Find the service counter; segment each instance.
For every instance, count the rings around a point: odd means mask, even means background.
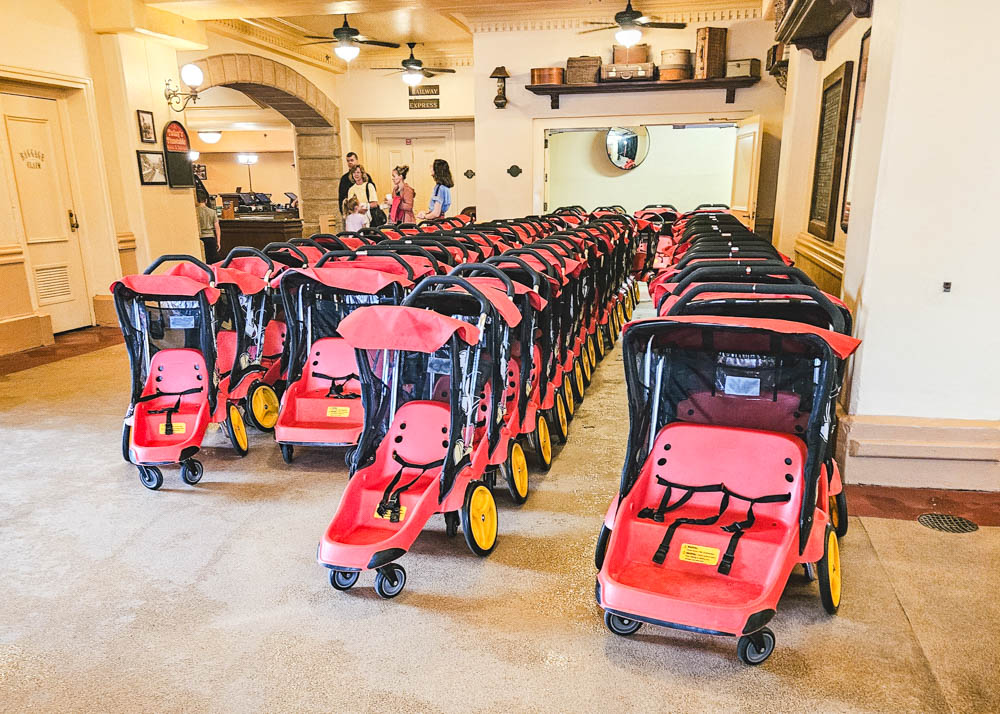
[[[248,246],[260,249],[273,242],[287,242],[292,239],[303,237],[303,221],[299,218],[286,217],[281,213],[255,214],[242,215],[233,219],[220,219],[221,241],[221,255],[226,255],[233,248],[239,246]]]

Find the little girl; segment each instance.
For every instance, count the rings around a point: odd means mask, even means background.
[[[362,204],[358,201],[357,197],[352,196],[344,200],[343,210],[345,217],[345,230],[351,232],[355,232],[369,225],[369,220],[366,211],[368,205]]]

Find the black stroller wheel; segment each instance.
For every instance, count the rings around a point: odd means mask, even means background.
[[[127,463],[131,463],[131,460],[129,452],[131,429],[130,424],[124,423],[122,433],[122,454],[123,458]]]
[[[151,490],[158,490],[163,485],[163,478],[162,473],[158,467],[154,466],[145,466],[139,465],[138,468],[140,480],[145,487]]]
[[[406,580],[406,574],[403,567],[394,563],[382,567],[378,570],[375,580],[375,589],[377,594],[384,599],[390,599],[395,597],[403,590]]]
[[[280,451],[283,461],[287,464],[291,464],[293,460],[294,456],[294,447],[290,444],[279,444]]]
[[[356,584],[359,578],[360,571],[343,571],[331,569],[329,573],[329,580],[332,587],[339,591],[344,591],[348,590]]]
[[[603,565],[608,544],[610,539],[611,531],[606,525],[602,525],[601,531],[600,531],[595,549],[595,565],[597,570],[600,571]]]
[[[184,482],[190,485],[196,485],[201,479],[204,472],[204,467],[200,461],[192,458],[182,463],[181,468],[181,477]]]
[[[845,491],[842,491],[834,496],[829,496],[829,513],[832,525],[838,538],[843,538],[846,534],[848,530],[848,507]]]
[[[775,646],[775,638],[774,633],[766,627],[754,633],[740,637],[738,642],[737,655],[738,659],[745,664],[755,666],[761,664],[773,653]]]
[[[642,622],[638,620],[620,616],[609,611],[605,611],[604,616],[604,622],[608,629],[615,634],[621,636],[628,636],[633,634],[640,629]]]

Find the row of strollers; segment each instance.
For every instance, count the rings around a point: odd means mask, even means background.
[[[737,657],[746,664],[759,665],[773,653],[776,636],[768,627],[794,567],[801,564],[809,580],[817,580],[822,606],[832,615],[840,605],[842,581],[838,539],[847,533],[847,503],[834,453],[836,402],[848,358],[860,343],[852,337],[851,314],[841,300],[822,291],[773,246],[743,226],[724,206],[707,205],[681,215],[670,205],[654,205],[635,213],[643,233],[632,267],[644,275],[658,316],[628,323],[622,341],[630,410],[630,429],[619,493],[607,512],[596,547],[596,596],[609,630],[627,637],[647,623],[700,633],[738,638]]]
[[[464,216],[414,225],[395,225],[234,250],[213,266],[186,255],[163,255],[141,274],[124,277],[111,286],[131,365],[131,396],[122,434],[122,458],[137,467],[142,484],[155,491],[163,485],[163,465],[179,465],[183,482],[197,484],[205,471],[197,456],[209,423],[219,424],[239,456],[249,450],[247,426],[273,433],[287,464],[301,447],[345,447],[350,480],[316,555],[338,591],[354,587],[363,571],[375,569],[375,592],[388,599],[402,591],[407,575],[399,562],[433,514],[443,513],[449,536],[461,531],[470,550],[483,557],[494,550],[499,530],[493,491],[500,481],[517,504],[529,496],[529,469],[524,447],[529,446],[542,471],[553,463],[552,435],[562,444],[569,438],[569,424],[599,362],[616,340],[638,300],[638,285],[632,275],[636,245],[651,225],[610,206],[591,212],[568,206],[549,215],[473,224]]]

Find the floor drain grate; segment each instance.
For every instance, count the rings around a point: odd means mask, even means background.
[[[979,526],[974,522],[965,518],[948,514],[934,513],[926,513],[921,515],[917,518],[918,522],[926,527],[940,531],[951,533],[970,533],[978,530]]]

